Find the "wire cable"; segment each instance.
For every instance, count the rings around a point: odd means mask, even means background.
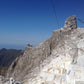
[[[55,7],[54,1],[52,0],[51,0],[52,4],[53,10],[55,14],[56,19],[58,27],[59,29],[59,23],[56,12]]]
[[[84,21],[79,18],[78,19],[79,21],[84,24]]]

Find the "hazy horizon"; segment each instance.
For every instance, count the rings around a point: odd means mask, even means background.
[[[6,44],[2,44],[4,45],[0,44],[0,49],[4,48],[9,49],[18,49],[25,50],[26,45],[17,45],[11,44],[13,45],[9,44],[10,45]]]

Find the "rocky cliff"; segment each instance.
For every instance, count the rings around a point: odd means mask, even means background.
[[[77,82],[83,82],[84,74],[84,70],[83,72],[84,66],[84,62],[83,64],[84,58],[84,29],[77,28],[76,18],[75,15],[72,16],[66,19],[64,27],[58,30],[55,30],[53,33],[51,38],[42,43],[36,47],[27,46],[26,48],[23,56],[19,58],[19,60],[17,59],[13,62],[8,71],[8,72],[7,76],[9,77],[11,76],[17,80],[23,82],[23,84],[80,84]]]

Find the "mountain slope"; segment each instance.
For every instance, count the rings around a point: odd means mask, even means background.
[[[84,57],[83,52],[84,54],[84,29],[77,28],[76,17],[74,15],[65,20],[65,26],[62,28],[58,30],[54,31],[52,37],[36,47],[32,47],[28,46],[26,48],[23,56],[19,58],[18,62],[17,60],[13,62],[8,71],[9,72],[12,74],[7,74],[8,77],[11,76],[17,80],[20,81],[24,82],[24,84],[66,84],[74,84],[74,80],[79,79],[81,80],[82,79],[84,74],[83,70],[84,64],[83,66]],[[16,66],[13,68],[14,63],[16,63]],[[70,80],[72,81],[69,81]]]

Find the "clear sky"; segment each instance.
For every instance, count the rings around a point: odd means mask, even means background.
[[[52,31],[58,29],[57,22],[56,24],[56,19],[54,14],[52,5],[51,0],[0,0],[0,48],[4,48],[2,47],[9,48],[25,48],[25,46],[29,43],[35,46],[36,45],[37,45],[52,36]],[[64,26],[64,22],[66,18],[73,15],[74,13],[78,18],[82,18],[80,19],[84,20],[84,0],[53,0],[55,4],[55,8],[57,15],[60,26],[60,28]],[[84,24],[83,24],[78,21],[77,20],[78,26],[79,27],[83,27],[84,29]]]

